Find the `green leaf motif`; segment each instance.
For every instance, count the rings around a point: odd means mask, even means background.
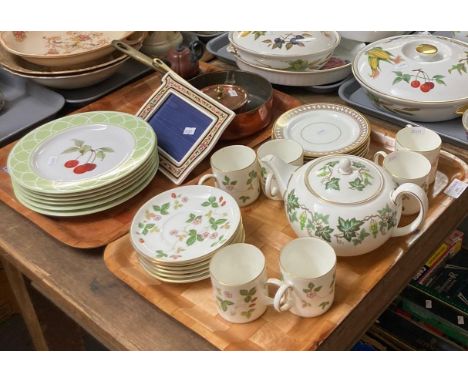
[[[365,188],[365,184],[362,182],[360,178],[357,178],[350,182],[349,181],[350,189],[361,191]]]
[[[61,154],[65,154],[74,152],[78,152],[79,150],[79,148],[77,147],[71,147],[67,149],[62,152]]]
[[[328,226],[324,226],[322,227],[317,227],[317,229],[315,231],[315,236],[319,237],[328,242],[331,242],[331,235],[334,229]]]
[[[243,203],[244,203],[249,199],[251,198],[248,196],[240,196],[239,198],[242,202]]]
[[[194,236],[188,236],[190,237],[186,240],[186,244],[189,246],[193,245],[197,240],[197,236],[196,235]]]
[[[100,148],[97,150],[109,153],[114,152],[114,150],[112,148],[108,147],[104,147]]]
[[[84,141],[76,139],[73,139],[73,141],[75,145],[76,146],[80,148],[81,147],[84,145]]]
[[[159,258],[168,257],[168,256],[165,252],[161,250],[157,250],[156,253],[156,257]]]
[[[340,190],[339,182],[339,178],[336,178],[334,177],[325,183],[325,188],[328,189]]]
[[[344,219],[340,217],[338,219],[338,227],[337,225],[338,230],[342,232],[345,239],[350,242],[352,239],[356,237],[360,227],[364,224],[364,221],[357,220],[354,218],[348,219]]]
[[[322,286],[317,286],[314,290],[315,292],[319,292],[322,288]]]
[[[101,159],[101,161],[104,160],[105,157],[105,153],[102,151],[97,151],[96,153],[96,157],[97,159]]]
[[[319,305],[320,308],[321,306],[322,310],[326,310],[324,309],[331,303],[327,301],[325,302],[323,302],[320,304]]]
[[[224,300],[219,297],[217,297],[218,303],[223,312],[227,312],[228,306],[235,304],[233,302],[228,300]]]

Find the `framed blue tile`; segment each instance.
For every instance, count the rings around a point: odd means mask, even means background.
[[[200,161],[207,156],[231,121],[234,117],[235,113],[193,87],[178,76],[168,73],[163,77],[161,86],[156,90],[138,112],[137,115],[150,123],[156,133],[160,158],[160,169],[168,178],[176,184],[181,184]]]

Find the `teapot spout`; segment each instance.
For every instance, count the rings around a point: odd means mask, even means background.
[[[274,175],[278,189],[279,193],[283,199],[288,186],[288,184],[293,174],[299,167],[287,163],[278,157],[270,154],[260,159],[262,164],[268,171]],[[269,193],[274,194],[276,193],[275,190],[268,190]],[[269,185],[272,183],[268,181]]]

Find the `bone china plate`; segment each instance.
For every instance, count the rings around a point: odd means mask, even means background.
[[[132,222],[130,233],[132,244],[139,253],[162,263],[178,263],[189,262],[203,257],[218,249],[231,239],[238,229],[241,219],[240,210],[235,200],[227,193],[214,187],[193,185],[176,188],[159,194],[144,204],[136,214]]]
[[[116,182],[128,176],[145,162],[156,149],[156,136],[150,125],[141,119],[129,114],[117,112],[90,112],[68,116],[45,124],[26,135],[15,146],[8,157],[8,168],[13,181],[22,188],[32,191],[49,194],[60,194],[79,193],[97,189]]]
[[[305,157],[315,157],[339,153],[346,153],[358,149],[369,139],[370,131],[367,121],[363,116],[352,109],[345,106],[332,104],[320,103],[300,106],[289,111],[280,116],[276,122],[273,128],[275,138],[282,138],[291,139],[303,146]]]

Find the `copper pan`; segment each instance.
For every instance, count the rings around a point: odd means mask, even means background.
[[[213,72],[200,75],[190,80],[188,82],[198,89],[217,84],[228,84],[237,85],[243,88],[248,94],[248,99],[246,104],[241,108],[236,111],[236,116],[222,135],[221,140],[236,140],[253,134],[267,127],[271,121],[272,115],[273,93],[273,89],[270,83],[262,77],[253,73],[236,70]]]

